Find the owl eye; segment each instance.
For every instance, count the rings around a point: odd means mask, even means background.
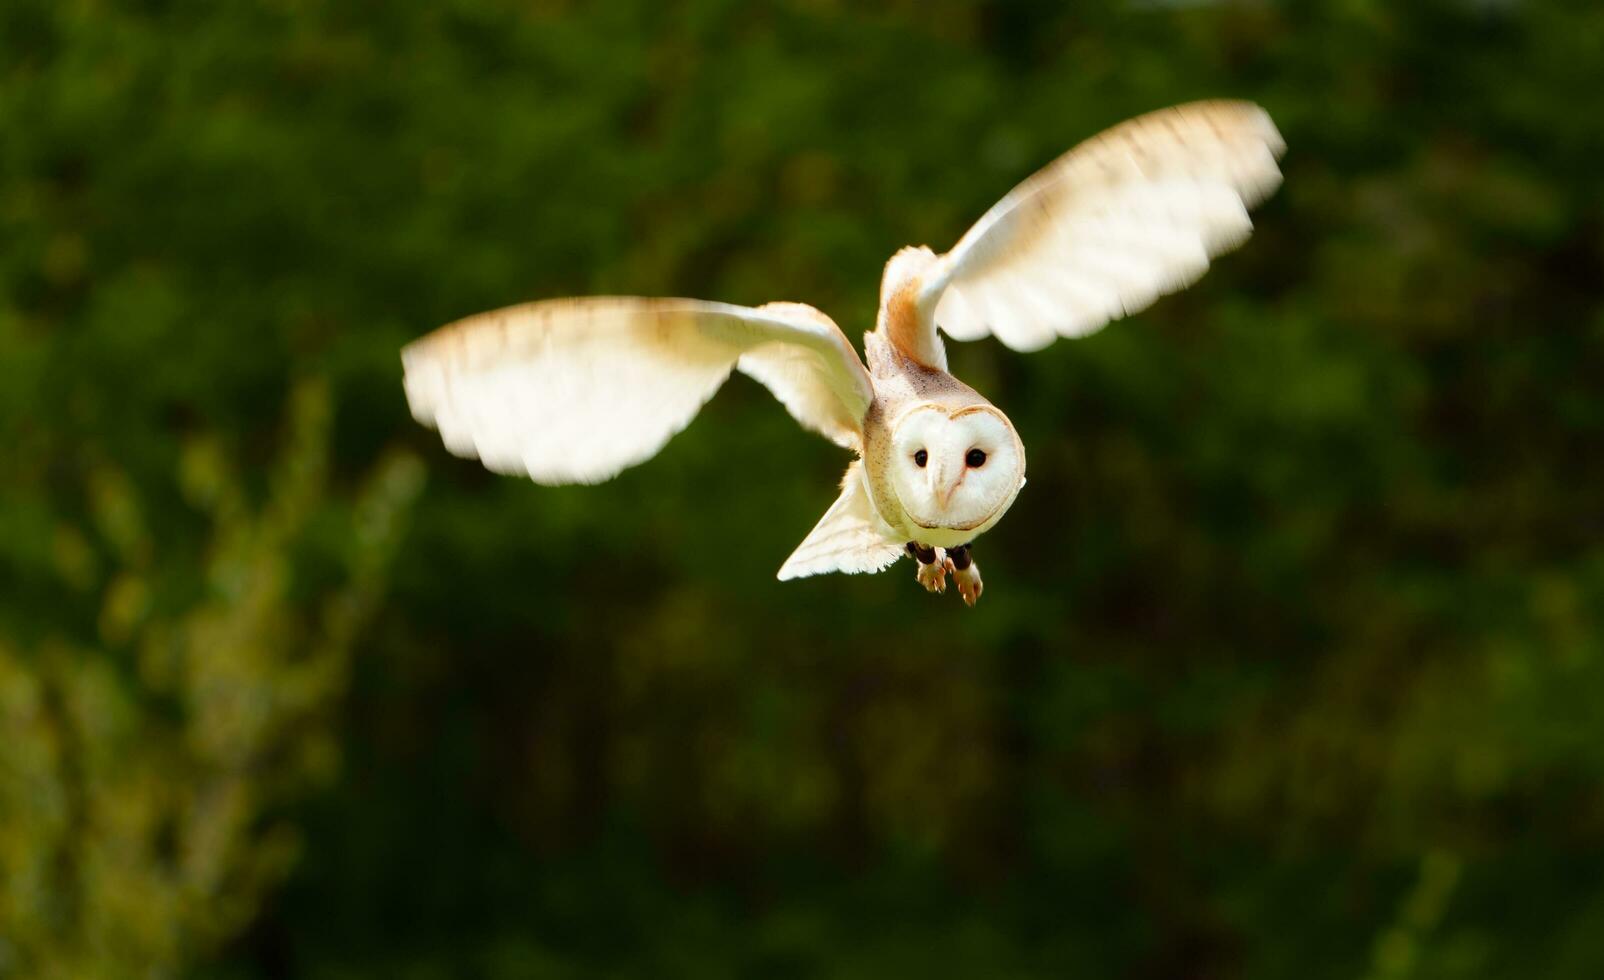
[[[981,449],[975,448],[968,451],[965,458],[966,465],[971,468],[978,468],[984,465],[987,459],[987,454]]]
[[[923,468],[927,465],[928,459],[928,452],[924,449],[920,449],[913,454],[913,459],[915,463],[919,468]]]

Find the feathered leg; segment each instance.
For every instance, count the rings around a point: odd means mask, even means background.
[[[916,579],[927,591],[934,593],[945,592],[948,567],[942,549],[920,545],[911,541],[906,544],[907,551],[917,560]]]

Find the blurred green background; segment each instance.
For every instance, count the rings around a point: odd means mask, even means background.
[[[439,2],[6,0],[0,7],[0,977],[648,977],[1595,978],[1604,975],[1604,111],[1604,9],[1594,2],[1032,3]],[[532,297],[616,292],[816,303],[856,338],[871,325],[881,263],[903,243],[945,246],[1013,183],[1084,137],[1138,112],[1209,95],[1262,102],[1287,136],[1286,185],[1257,215],[1257,236],[1193,288],[1090,339],[1019,356],[990,341],[950,346],[955,370],[1011,414],[1030,449],[1031,485],[976,550],[988,587],[978,610],[918,590],[906,561],[884,575],[775,583],[773,573],[833,499],[846,454],[798,428],[761,388],[739,375],[659,457],[598,488],[543,489],[454,458],[406,414],[397,349],[441,322]]]

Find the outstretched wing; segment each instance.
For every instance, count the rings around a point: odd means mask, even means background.
[[[1018,186],[991,209],[921,276],[917,304],[921,335],[939,349],[936,327],[957,340],[972,340],[991,334],[1015,350],[1037,350],[1059,337],[1078,337],[1094,332],[1109,321],[1144,308],[1159,296],[1185,287],[1205,273],[1211,257],[1240,245],[1252,230],[1247,211],[1271,193],[1281,180],[1276,161],[1285,146],[1265,110],[1246,102],[1210,101],[1184,105],[1139,116],[1084,142]]]
[[[853,461],[843,478],[841,495],[782,566],[777,576],[781,581],[836,571],[851,573],[878,572],[896,561],[904,553],[904,545],[876,514],[863,477],[861,461]]]
[[[439,430],[448,449],[499,472],[525,474],[542,484],[596,483],[650,457],[687,424],[737,365],[769,387],[799,422],[845,446],[856,448],[872,393],[871,382],[857,354],[836,325],[817,311],[791,304],[761,309],[682,299],[586,298],[535,302],[470,317],[440,329],[402,349],[405,389],[414,418]]]

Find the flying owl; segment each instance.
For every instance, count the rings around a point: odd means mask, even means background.
[[[414,417],[437,429],[450,452],[547,485],[601,482],[657,453],[737,369],[766,386],[799,423],[858,455],[846,470],[838,498],[778,571],[781,581],[826,572],[877,572],[910,553],[924,588],[942,593],[949,573],[971,607],[983,589],[971,542],[998,523],[1025,484],[1025,450],[1015,426],[988,399],[949,373],[941,333],[958,341],[993,336],[1015,351],[1037,351],[1059,337],[1082,337],[1200,278],[1212,257],[1240,245],[1252,230],[1248,211],[1278,186],[1282,138],[1263,109],[1243,102],[1209,101],[1160,110],[1128,121],[1070,150],[1002,198],[944,255],[923,247],[904,247],[885,266],[875,329],[865,334],[863,361],[834,320],[806,304],[772,303],[756,308],[685,299],[587,298],[540,301],[473,316],[441,328],[402,350],[405,391]]]

